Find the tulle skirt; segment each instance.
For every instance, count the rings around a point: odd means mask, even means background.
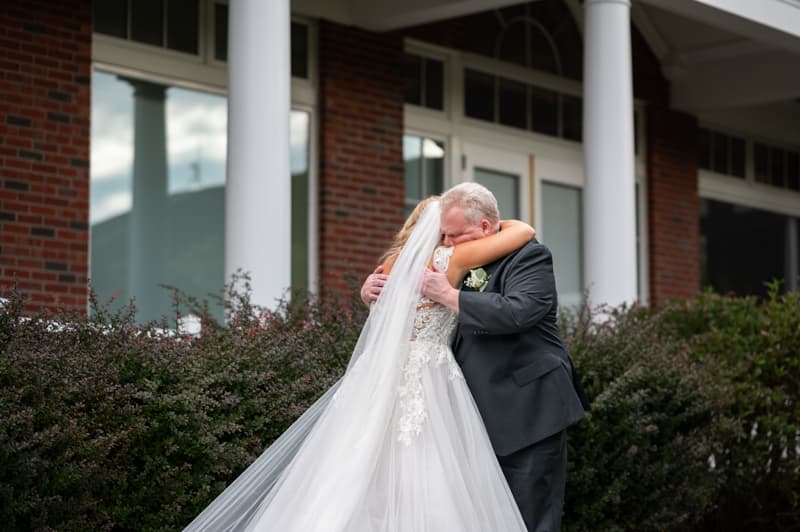
[[[497,461],[474,401],[447,345],[419,343],[409,356],[411,363],[405,368],[406,380],[394,395],[391,414],[380,438],[363,442],[375,449],[359,449],[358,441],[343,455],[325,457],[300,451],[246,530],[256,531],[337,532],[440,532],[447,531],[502,532],[525,531],[525,526]],[[344,413],[350,408],[347,391],[343,388],[329,406]],[[321,450],[340,447],[334,442]],[[299,482],[292,478],[295,473],[305,479]],[[326,437],[336,439],[334,430]],[[374,427],[365,427],[365,432],[371,432]]]

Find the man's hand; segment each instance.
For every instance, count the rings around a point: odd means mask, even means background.
[[[433,264],[434,271],[427,269],[424,273],[421,289],[422,294],[439,303],[457,312],[459,311],[458,301],[459,291],[451,286],[447,278],[445,273],[441,272],[435,264]]]
[[[386,283],[389,275],[383,274],[383,265],[380,265],[368,276],[361,288],[360,293],[361,298],[364,303],[369,306],[378,299],[383,287]]]

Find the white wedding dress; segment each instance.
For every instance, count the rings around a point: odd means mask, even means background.
[[[524,524],[498,463],[477,409],[450,348],[457,320],[452,311],[419,295],[417,282],[438,239],[438,207],[428,207],[391,272],[390,279],[365,325],[345,376],[330,390],[222,494],[185,530],[243,530],[289,532],[464,532],[502,532],[525,531]],[[453,248],[437,248],[433,260],[445,271]]]

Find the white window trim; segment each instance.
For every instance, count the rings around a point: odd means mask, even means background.
[[[701,198],[721,201],[800,218],[800,192],[784,189],[761,183],[751,182],[702,170],[700,170],[698,178],[699,186],[699,194]]]

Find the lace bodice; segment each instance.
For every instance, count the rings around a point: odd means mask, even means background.
[[[456,323],[456,316],[454,312],[423,295],[419,301],[414,321],[411,340],[419,342],[430,342],[449,346],[453,339]],[[434,253],[433,261],[441,271],[446,271],[454,248],[450,247],[438,247]]]
[[[457,317],[453,311],[424,296],[419,301],[413,325],[409,354],[402,372],[402,383],[399,389],[400,416],[398,422],[398,440],[409,446],[415,437],[421,433],[427,414],[422,379],[423,372],[429,369],[432,361],[436,367],[446,365],[448,380],[463,378],[460,368],[455,361],[450,346],[455,332]],[[441,271],[446,271],[453,251],[453,247],[441,247],[436,249],[433,260]]]

